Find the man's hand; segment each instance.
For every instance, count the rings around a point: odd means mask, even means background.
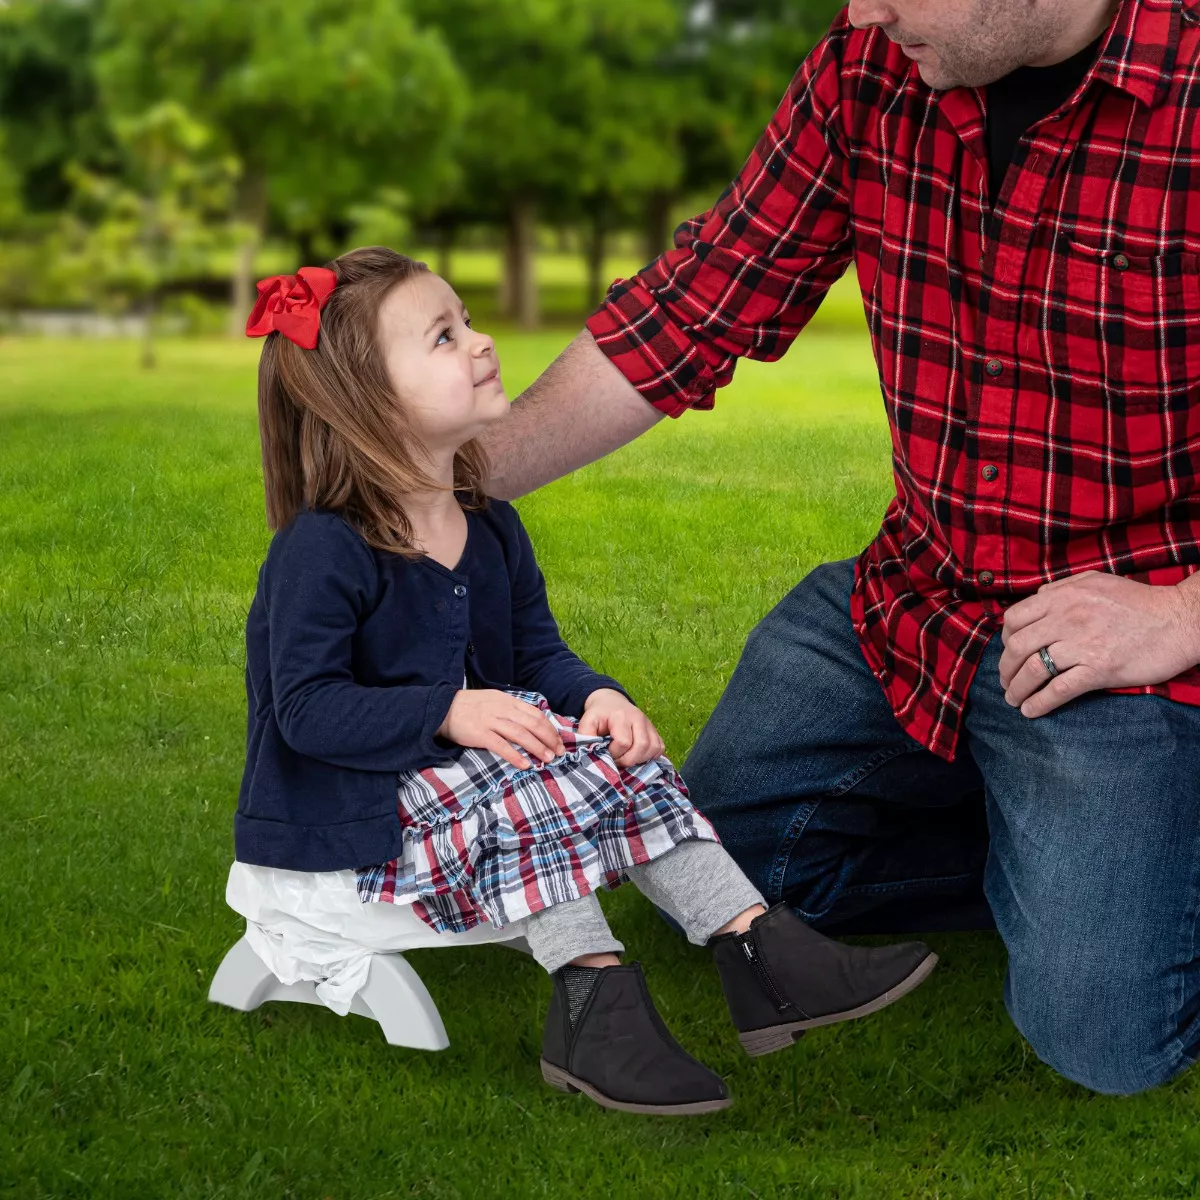
[[[646,715],[619,692],[612,689],[602,688],[591,693],[585,701],[583,714],[576,730],[581,735],[611,735],[610,752],[618,765],[627,767],[646,762],[662,754],[665,747],[655,728]]]
[[[1006,700],[1028,717],[1041,716],[1081,694],[1102,688],[1143,686],[1167,681],[1195,664],[1200,653],[1200,607],[1194,587],[1149,585],[1105,572],[1087,571],[1042,585],[1036,593],[1011,606],[1005,612],[999,673]],[[1037,651],[1046,646],[1060,674],[1051,678]]]
[[[540,709],[497,689],[462,689],[457,692],[442,724],[435,733],[461,746],[488,749],[522,770],[532,763],[509,744],[514,742],[528,752],[535,752],[546,763],[566,750],[558,731]]]

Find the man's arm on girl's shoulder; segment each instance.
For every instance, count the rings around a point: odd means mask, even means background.
[[[492,473],[485,485],[486,494],[501,499],[514,499],[604,456],[649,430],[663,415],[646,401],[596,344],[590,332],[584,328],[530,387],[514,401],[508,414],[479,435],[492,463]]]
[[[676,417],[692,408],[711,409],[715,390],[729,383],[738,357],[774,361],[782,356],[852,259],[848,154],[841,110],[842,59],[847,39],[854,33],[843,10],[828,34],[804,61],[741,171],[708,211],[678,226],[673,246],[629,279],[614,281],[606,299],[572,343],[481,438],[492,460],[492,474],[484,489],[496,497],[514,498],[601,457],[645,432],[664,415]]]
[[[367,687],[356,683],[351,667],[352,641],[359,621],[376,589],[376,564],[364,540],[340,518],[330,514],[302,514],[275,538],[264,575],[269,636],[269,658],[275,718],[283,738],[294,751],[332,764],[362,770],[399,772],[422,766],[444,754],[444,748],[432,740],[458,690],[451,682],[424,686]]]
[[[516,552],[511,569],[512,632],[515,682],[518,687],[542,693],[555,713],[580,717],[587,698],[598,689],[612,689],[629,698],[624,688],[613,678],[596,672],[565,644],[549,606],[544,577],[535,557],[531,541],[514,507],[504,504],[516,542]]]

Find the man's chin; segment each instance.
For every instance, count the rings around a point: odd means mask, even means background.
[[[924,84],[935,91],[945,91],[949,88],[953,88],[954,83],[943,75],[941,66],[935,61],[929,62],[917,62],[917,73]]]
[[[948,90],[959,85],[957,81],[948,78],[941,68],[939,63],[935,61],[917,62],[918,73],[923,82],[933,90]]]

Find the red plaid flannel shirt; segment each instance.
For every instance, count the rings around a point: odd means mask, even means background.
[[[709,211],[680,225],[672,248],[628,280],[617,280],[587,325],[600,347],[647,400],[669,416],[712,407],[714,389],[729,383],[738,356],[771,361],[782,356],[851,260],[856,265],[891,430],[895,491],[877,536],[857,558],[850,606],[861,649],[903,728],[932,752],[953,762],[970,683],[988,640],[1002,628],[1004,608],[1049,581],[1090,569],[1151,584],[1177,584],[1200,564],[1200,0],[1122,0],[1095,63],[1075,94],[1022,137],[998,197],[988,196],[984,90],[932,91],[881,29],[854,30],[844,10],[800,69],[741,172]],[[1200,665],[1159,685],[1108,689],[1200,704]]]

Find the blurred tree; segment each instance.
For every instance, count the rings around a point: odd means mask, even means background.
[[[671,188],[681,167],[669,137],[662,137],[661,122],[667,117],[653,63],[662,46],[676,37],[680,15],[673,0],[446,0],[413,0],[416,16],[441,28],[470,86],[470,111],[457,144],[458,181],[439,195],[443,236],[457,221],[494,221],[505,229],[504,307],[525,327],[536,325],[538,312],[534,262],[535,223],[540,209],[585,218],[590,230],[589,260],[594,264],[603,249],[603,235],[622,207],[636,202],[637,195],[665,182]]]
[[[63,171],[69,161],[101,169],[115,160],[116,148],[94,78],[94,39],[97,8],[92,4],[69,0],[14,0],[0,9],[0,119],[6,131],[7,154],[25,209],[32,212],[59,211],[69,200],[71,189]]]
[[[437,29],[417,29],[404,0],[261,0],[245,4],[219,0],[105,0],[98,75],[114,110],[136,113],[161,98],[174,98],[210,126],[243,164],[236,209],[249,234],[240,251],[234,284],[232,326],[239,330],[252,304],[253,260],[271,212],[297,229],[343,215],[348,205],[369,201],[382,185],[399,186],[420,197],[445,171],[444,154],[463,110],[461,78]]]
[[[75,190],[75,202],[63,221],[53,245],[53,272],[66,276],[94,307],[134,307],[145,316],[142,366],[155,365],[154,336],[157,301],[162,288],[173,281],[201,276],[214,252],[228,251],[245,236],[229,218],[239,166],[232,154],[215,152],[213,135],[178,104],[167,100],[136,117],[116,120],[115,132],[123,154],[123,169],[118,175],[97,173],[80,166],[67,168]]]
[[[684,114],[679,133],[685,161],[683,189],[689,192],[724,186],[734,177],[763,131],[797,69],[844,5],[842,0],[676,0],[686,11],[683,36],[663,68],[678,82]],[[661,250],[666,230],[660,224],[657,240]]]
[[[0,310],[14,308],[24,301],[27,281],[36,264],[36,253],[27,236],[27,221],[21,199],[21,178],[12,165],[6,153],[4,131],[0,128]]]

